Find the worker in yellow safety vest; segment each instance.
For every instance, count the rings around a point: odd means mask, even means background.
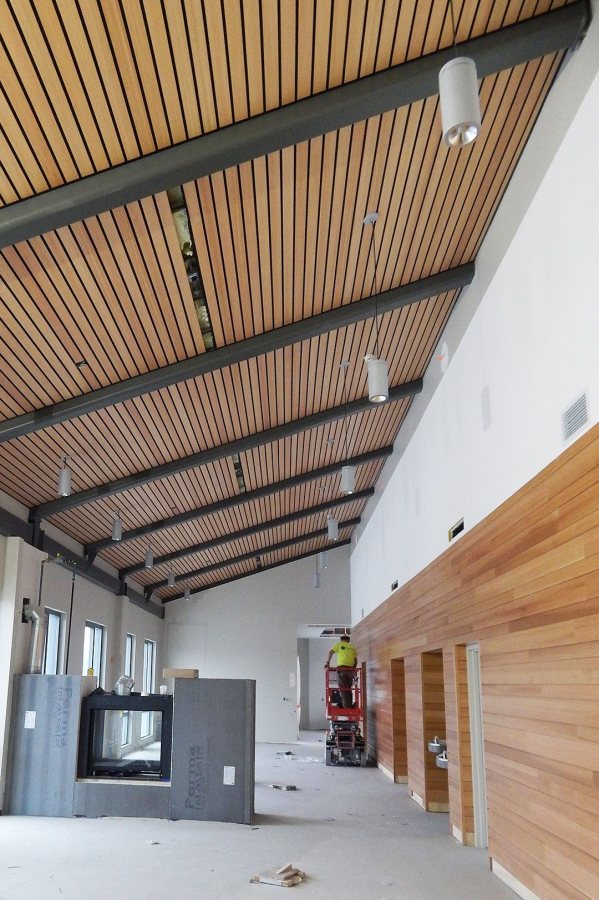
[[[357,661],[357,654],[347,635],[342,635],[339,642],[330,650],[325,664],[325,669],[329,668],[331,659],[335,653],[337,656],[337,675],[342,708],[349,708],[353,706],[352,697],[352,686],[354,678],[354,671]]]

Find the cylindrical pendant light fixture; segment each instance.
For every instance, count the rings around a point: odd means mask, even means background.
[[[344,465],[341,470],[341,493],[345,495],[353,494],[355,490],[355,467],[348,465]]]
[[[72,493],[71,480],[71,470],[67,464],[69,457],[64,455],[61,461],[61,467],[59,471],[58,486],[58,497],[68,497]]]
[[[173,572],[170,572],[167,579],[167,586],[170,587],[174,587],[175,585],[175,576]]]
[[[330,515],[327,518],[327,524],[328,536],[329,540],[335,541],[338,540],[339,534],[339,524],[337,519]]]
[[[476,65],[473,59],[466,57],[455,57],[444,65],[439,73],[439,89],[443,138],[447,145],[461,147],[475,140],[481,129],[481,118]]]
[[[186,588],[184,594],[184,598],[182,599],[189,600],[191,599],[191,593],[189,588]]]
[[[313,586],[316,590],[316,588],[320,588],[320,572],[318,566],[318,559],[317,557],[316,565],[313,577]]]
[[[321,551],[318,555],[318,566],[320,570],[326,570],[328,565],[327,560],[327,551]]]
[[[113,520],[112,529],[112,533],[111,540],[117,542],[122,540],[122,521],[120,517],[120,513],[117,511],[114,516]]]
[[[389,395],[388,382],[388,366],[386,360],[377,358],[369,353],[365,358],[367,366],[368,384],[369,400],[374,403],[382,403],[386,401]]]
[[[147,569],[153,568],[154,560],[152,548],[148,546],[146,551],[144,563],[144,567]]]

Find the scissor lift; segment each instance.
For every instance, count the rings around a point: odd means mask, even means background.
[[[328,667],[325,671],[326,715],[329,723],[326,741],[326,765],[345,765],[366,766],[367,760],[363,729],[364,707],[363,703],[362,668],[344,669],[353,673],[353,683],[351,688],[344,688],[339,685],[337,668]],[[342,706],[344,699],[352,705]]]

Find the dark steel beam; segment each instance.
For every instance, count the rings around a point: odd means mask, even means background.
[[[285,479],[242,494],[235,495],[202,507],[195,508],[124,532],[119,545],[127,541],[150,535],[158,531],[200,518],[272,495],[318,479],[327,477],[338,472],[345,463],[345,459],[338,462]],[[393,445],[389,445],[351,458],[347,461],[350,465],[359,466],[387,457],[393,452]],[[85,546],[85,554],[96,554],[104,549],[117,546],[110,537]]]
[[[163,367],[43,408],[0,422],[0,443],[25,435],[133,398],[137,396],[197,377],[355,323],[465,286],[471,282],[475,273],[474,263],[468,263],[360,301],[350,303],[335,309],[218,349]]]
[[[154,568],[179,559],[258,534],[265,531],[284,525],[361,500],[370,498],[374,493],[374,487],[366,489],[353,494],[339,497],[332,501],[322,503],[273,519],[246,528],[202,543],[198,543],[177,551],[158,557],[154,557]],[[144,561],[120,570],[118,575],[122,578],[144,569]],[[146,592],[151,592],[167,585],[167,578],[146,586]],[[187,574],[175,577],[175,582],[189,578]]]
[[[322,550],[314,550],[292,557],[288,559],[267,565],[253,571],[220,580],[209,585],[203,588],[193,590],[193,594],[198,594],[208,590],[268,571],[294,562],[317,555]],[[347,546],[351,544],[351,539],[335,542],[334,547],[326,549],[336,549]],[[184,599],[184,594],[178,594],[178,595],[162,599],[163,604],[180,599]]]
[[[274,552],[316,539],[327,535],[327,528],[322,528],[295,538],[285,540],[272,545],[242,554],[224,561],[190,571],[179,580],[184,581],[243,562]],[[339,530],[360,524],[362,518],[356,517],[343,522],[339,522]],[[150,585],[145,590],[150,594]],[[338,547],[338,541],[331,546]],[[263,571],[262,566],[259,571]]]
[[[351,416],[358,413],[378,408],[387,404],[372,404],[366,397],[279,426],[160,465],[147,470],[64,497],[58,498],[40,505],[30,511],[30,518],[39,519],[132,489],[155,480],[165,478],[193,468],[208,464],[237,453],[242,453],[255,448],[340,419],[346,415]],[[390,389],[388,403],[394,402],[414,396],[422,390],[422,378]]]
[[[455,53],[453,46],[240,122],[13,204],[0,210],[0,247],[4,247],[161,191],[268,154],[425,98],[438,93],[438,71]],[[590,17],[588,3],[580,1],[457,45],[457,53],[475,58],[479,78],[574,45],[583,36]]]

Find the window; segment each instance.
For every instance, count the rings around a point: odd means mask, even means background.
[[[47,620],[47,633],[42,670],[43,674],[62,674],[62,647],[63,615],[59,612],[48,609],[46,610]]]
[[[83,658],[82,674],[86,675],[89,671],[98,677],[98,684],[103,687],[104,677],[104,641],[105,627],[91,622],[86,622],[85,626]]]
[[[150,640],[144,640],[144,652],[143,673],[142,692],[148,694],[152,693],[154,689],[155,669],[156,643]],[[151,735],[153,728],[153,714],[149,711],[142,714],[141,737],[147,737]]]
[[[135,641],[135,635],[127,632],[125,646],[124,675],[134,678]],[[121,746],[128,746],[131,742],[131,717],[130,710],[122,710],[122,717]]]
[[[135,635],[127,633],[126,637],[124,670],[123,674],[130,677],[134,677],[135,640]]]

